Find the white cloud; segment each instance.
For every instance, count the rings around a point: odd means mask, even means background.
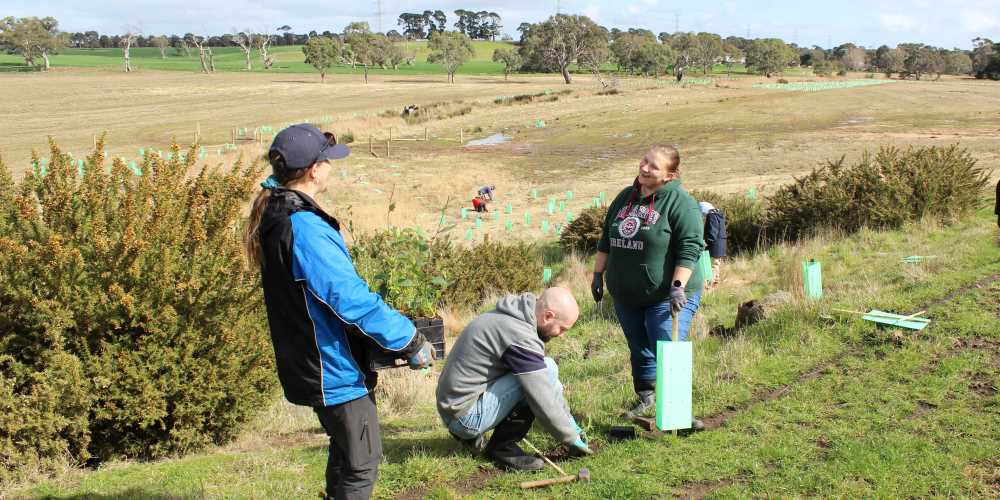
[[[963,27],[968,31],[975,33],[984,33],[995,30],[1000,30],[1000,21],[997,17],[989,16],[980,12],[965,12],[961,15]]]
[[[883,14],[879,16],[880,25],[884,28],[891,31],[909,31],[915,29],[918,23],[911,17],[903,15],[893,14]]]

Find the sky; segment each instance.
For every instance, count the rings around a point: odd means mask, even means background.
[[[287,24],[297,33],[339,31],[350,21],[368,21],[374,30],[379,27],[378,4],[382,6],[381,24],[384,31],[396,28],[399,13],[441,9],[449,16],[448,27],[453,30],[456,9],[496,11],[503,19],[503,31],[517,38],[517,26],[523,22],[539,22],[557,12],[586,15],[608,28],[646,28],[655,32],[702,31],[753,38],[775,37],[804,46],[832,47],[848,42],[870,47],[908,42],[919,42],[947,48],[972,48],[972,38],[985,37],[1000,41],[1000,0],[850,0],[828,1],[786,0],[764,1],[708,0],[685,2],[662,0],[514,0],[494,1],[465,0],[413,1],[391,0],[295,0],[264,2],[256,0],[200,0],[193,2],[162,0],[65,1],[5,0],[0,5],[0,16],[55,16],[63,31],[96,30],[103,34],[123,33],[131,27],[139,27],[144,34],[219,34],[246,29],[271,29]]]

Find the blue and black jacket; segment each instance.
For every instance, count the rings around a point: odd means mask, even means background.
[[[262,218],[259,231],[262,250],[262,279],[266,306],[279,379],[289,403],[311,406],[333,406],[365,396],[374,385],[374,374],[368,370],[368,352],[373,349],[399,352],[401,357],[408,357],[419,349],[422,339],[411,321],[387,305],[357,274],[335,219],[327,214],[308,196],[300,192],[279,187],[273,190]]]

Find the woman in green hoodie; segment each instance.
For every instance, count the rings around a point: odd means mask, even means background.
[[[645,413],[655,406],[656,341],[671,341],[672,313],[677,315],[680,340],[685,340],[692,319],[698,308],[704,280],[697,264],[704,246],[701,213],[697,202],[681,187],[679,167],[680,161],[679,152],[673,147],[656,146],[650,149],[639,164],[639,174],[632,185],[624,189],[611,203],[599,243],[592,285],[593,298],[598,302],[603,298],[605,277],[614,302],[615,310],[629,346],[634,388],[639,398],[638,403],[625,415],[630,418]]]

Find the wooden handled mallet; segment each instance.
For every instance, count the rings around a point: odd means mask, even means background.
[[[522,440],[548,464],[563,476],[557,478],[551,479],[528,481],[520,483],[520,488],[525,489],[544,487],[556,484],[571,482],[575,481],[590,482],[590,474],[588,468],[581,468],[576,475],[569,475],[560,467],[543,454],[531,443],[527,439]]]

